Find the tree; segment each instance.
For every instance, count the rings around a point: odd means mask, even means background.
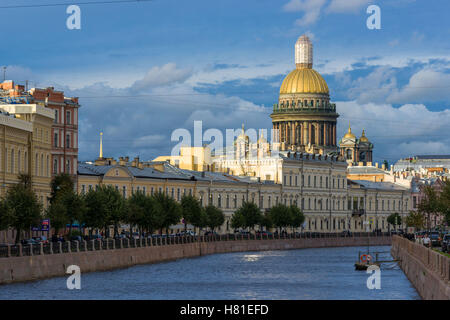
[[[158,204],[158,217],[159,215],[158,221],[160,221],[159,230],[160,228],[161,234],[163,229],[166,229],[166,235],[168,232],[168,230],[171,225],[179,224],[182,214],[182,210],[180,205],[174,199],[163,193],[159,192],[153,196],[155,200]]]
[[[394,213],[390,215],[389,215],[387,219],[387,222],[392,225],[396,228],[396,226],[401,224],[402,223],[402,219],[398,213]]]
[[[105,202],[104,204],[106,209],[106,222],[105,220],[104,225],[106,232],[106,237],[109,237],[109,225],[113,225],[114,229],[114,236],[117,236],[118,234],[119,223],[124,220],[125,214],[125,203],[124,199],[120,193],[117,189],[110,185],[106,186],[102,185],[98,188],[97,192],[101,193],[103,198]]]
[[[439,212],[439,201],[438,196],[435,190],[432,186],[428,185],[427,185],[422,188],[424,189],[423,190],[424,196],[418,206],[418,211],[424,214],[426,214],[427,218],[427,230],[431,229],[431,214],[435,214]]]
[[[27,179],[23,181],[21,178],[21,182],[15,185],[8,190],[5,199],[6,210],[9,212],[8,217],[10,225],[16,229],[17,233],[15,241],[16,243],[20,242],[21,234],[22,231],[29,231],[32,226],[37,226],[40,222],[42,209],[42,205],[39,201],[38,198],[31,187],[31,183],[26,183],[26,180],[31,181]]]
[[[60,229],[64,228],[69,221],[69,219],[67,215],[67,210],[63,202],[54,200],[49,206],[46,211],[46,215],[50,220],[51,225],[54,230],[55,234],[58,234]]]
[[[425,219],[424,215],[420,212],[410,211],[409,215],[406,217],[405,221],[407,226],[416,228],[416,230],[419,230],[423,228],[425,224]]]
[[[7,230],[11,223],[11,218],[10,213],[6,204],[6,201],[0,201],[0,230]]]
[[[218,227],[222,226],[225,221],[225,216],[222,210],[218,208],[213,205],[209,205],[205,208],[205,212],[207,216],[207,227],[209,227],[213,232],[216,227]]]
[[[145,231],[151,233],[156,229],[162,224],[161,217],[158,213],[162,210],[159,205],[153,197],[148,196],[141,192],[136,192],[128,199],[126,208],[127,207],[125,219],[130,225],[130,231],[132,232],[131,226],[137,225],[141,231]]]
[[[294,229],[300,227],[304,223],[305,219],[305,217],[302,211],[295,205],[291,205],[289,208],[289,209],[291,216],[291,222],[290,226]]]
[[[81,231],[82,220],[84,217],[87,210],[84,199],[84,197],[78,194],[71,189],[67,189],[59,193],[57,197],[58,199],[54,202],[61,202],[64,207],[66,212],[67,223],[69,223],[69,235],[72,235],[72,226],[77,220]]]
[[[261,229],[263,228],[261,227],[265,227],[266,229],[267,230],[273,227],[273,222],[270,215],[270,211],[265,211],[262,215],[262,219],[260,223]]]
[[[202,208],[200,203],[194,196],[190,195],[184,195],[181,199],[181,203],[180,201],[182,211],[182,215],[184,219],[185,231],[187,230],[187,223],[192,224],[195,228],[202,224]]]
[[[255,225],[260,224],[263,217],[260,210],[257,205],[251,202],[244,202],[240,208],[233,214],[232,221],[232,227],[236,229],[239,228],[246,228],[253,229]]]
[[[438,201],[439,211],[443,216],[444,220],[448,226],[449,224],[450,226],[450,180],[446,180],[448,181],[444,181],[444,183],[441,194],[440,195]]]
[[[102,229],[108,222],[108,210],[106,206],[106,199],[105,194],[98,191],[91,189],[85,196],[85,201],[87,209],[84,219],[83,219],[86,226],[90,228],[90,235],[92,232],[92,228]]]
[[[50,182],[51,189],[50,202],[52,202],[55,200],[58,193],[68,191],[74,191],[74,182],[70,175],[66,173],[60,173],[52,178],[51,183]]]
[[[269,209],[269,213],[273,224],[277,229],[278,227],[280,232],[281,232],[281,228],[283,228],[291,225],[291,212],[290,208],[283,204],[278,204]]]

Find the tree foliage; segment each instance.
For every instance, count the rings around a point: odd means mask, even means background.
[[[231,221],[232,228],[236,229],[241,228],[246,228],[253,229],[256,225],[261,223],[263,219],[261,212],[257,205],[251,202],[244,202],[240,208],[233,214]]]
[[[213,232],[215,228],[216,228],[221,226],[225,221],[225,216],[222,210],[218,208],[213,205],[208,205],[205,209],[207,220],[206,226],[210,228]]]
[[[6,214],[10,226],[16,229],[17,233],[16,238],[16,244],[20,241],[22,231],[30,231],[31,227],[39,224],[41,219],[42,205],[39,201],[38,198],[32,189],[31,184],[27,184],[24,180],[8,189],[6,196],[3,210],[6,210]]]
[[[425,219],[424,215],[420,212],[410,211],[409,215],[405,218],[405,222],[408,227],[413,227],[417,229],[418,230],[422,229],[425,225]]]

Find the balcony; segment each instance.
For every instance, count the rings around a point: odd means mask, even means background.
[[[360,217],[361,216],[365,214],[365,210],[363,209],[353,209],[352,212],[352,216]]]

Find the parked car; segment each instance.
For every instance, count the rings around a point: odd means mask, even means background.
[[[256,233],[256,234],[259,238],[261,236],[268,237],[273,236],[273,233],[268,231],[259,231],[259,229]]]
[[[29,239],[25,239],[21,240],[21,244],[24,245],[36,245],[40,243],[41,242],[34,240],[36,239],[31,238]]]
[[[341,236],[345,237],[349,237],[353,235],[352,234],[351,231],[347,230],[343,230],[345,231],[342,231]]]
[[[431,232],[429,236],[430,237],[431,245],[432,247],[439,246],[440,246],[441,242],[440,232]]]
[[[214,231],[208,231],[203,235],[208,236],[219,236],[217,235],[219,234]]]

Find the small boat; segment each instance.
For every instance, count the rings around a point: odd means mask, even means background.
[[[374,265],[378,266],[379,268],[380,264],[381,263],[374,262],[376,263],[366,263],[356,262],[355,265],[355,270],[362,271],[363,271],[367,270],[369,266]]]

